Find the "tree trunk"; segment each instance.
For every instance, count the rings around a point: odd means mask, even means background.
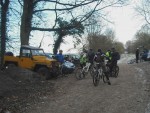
[[[57,54],[58,48],[59,48],[62,41],[62,39],[63,37],[59,35],[57,39],[54,44],[54,46],[53,53],[56,54]]]
[[[33,13],[34,7],[34,4],[33,4],[35,0],[24,0],[23,11],[23,13],[21,19],[20,35],[21,45],[29,45],[29,38],[31,30],[31,27],[32,23],[31,23],[33,15],[32,17]]]
[[[54,46],[53,53],[56,54],[57,54],[57,52],[60,46],[63,41],[63,38],[66,34],[62,31],[60,30],[58,33],[58,37],[54,44]]]
[[[7,20],[7,14],[9,3],[11,1],[7,0],[4,0],[4,2],[1,1],[1,67],[3,64],[4,56],[6,48],[6,36],[7,32],[6,34],[6,28],[7,30],[6,26],[7,22],[6,24]]]

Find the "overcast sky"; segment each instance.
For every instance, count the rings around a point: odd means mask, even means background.
[[[137,14],[134,9],[135,5],[136,5],[135,2],[135,1],[137,2],[138,0],[132,0],[131,4],[123,7],[116,8],[112,8],[110,13],[112,20],[113,22],[114,20],[114,24],[113,26],[116,33],[116,37],[117,39],[125,44],[127,42],[125,41],[131,40],[133,39],[135,34],[140,28],[143,23],[143,22],[139,16],[137,16]]]

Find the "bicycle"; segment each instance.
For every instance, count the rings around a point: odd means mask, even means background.
[[[82,78],[86,78],[85,77],[88,73],[90,69],[91,63],[86,63],[86,64],[83,68],[79,67],[76,68],[75,73],[75,77],[79,80],[84,79]]]
[[[117,78],[119,73],[119,66],[118,65],[114,65],[112,71],[113,72],[110,72],[111,64],[112,63],[107,62],[106,67],[107,67],[107,71],[108,71],[110,76]]]
[[[119,67],[120,66],[117,65],[113,66],[112,73],[111,73],[113,77],[117,78],[118,76],[119,71]]]
[[[96,63],[96,66],[93,67],[91,75],[92,73],[93,75],[92,76],[93,78],[93,82],[94,86],[98,86],[100,79],[103,79],[103,81],[105,84],[107,80],[102,68],[102,64],[100,63]]]

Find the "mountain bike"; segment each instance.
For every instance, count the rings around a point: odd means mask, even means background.
[[[113,66],[112,73],[111,73],[113,77],[118,77],[119,70],[119,66],[118,65],[114,65],[116,66]]]
[[[91,63],[86,63],[86,64],[83,68],[79,67],[78,66],[75,70],[75,77],[79,80],[83,79],[84,77],[85,79],[86,74],[87,76],[90,70]]]
[[[96,63],[96,66],[94,66],[91,73],[93,78],[93,82],[94,86],[98,86],[100,79],[102,79],[105,84],[107,80],[102,68],[102,64],[100,63]]]
[[[112,71],[113,72],[110,72],[111,64],[112,63],[107,62],[106,67],[107,67],[107,71],[108,71],[110,76],[114,77],[118,77],[119,71],[119,66],[118,65],[114,65]]]

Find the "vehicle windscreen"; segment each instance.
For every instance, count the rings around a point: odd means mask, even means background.
[[[33,56],[45,56],[45,54],[43,50],[39,49],[34,49],[32,50],[31,51]]]

